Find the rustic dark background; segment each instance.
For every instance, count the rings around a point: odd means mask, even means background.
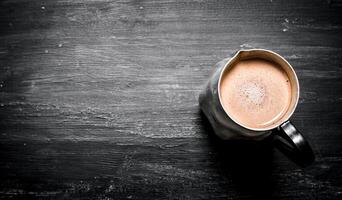
[[[342,8],[339,2],[329,4],[323,0],[287,1],[271,0],[245,1],[169,0],[165,1],[141,0],[102,1],[84,0],[54,0],[48,1],[13,0],[0,2],[0,197],[4,199],[47,199],[51,198],[64,199],[74,198],[91,199],[245,199],[342,199]],[[215,137],[206,119],[200,113],[197,101],[198,94],[216,62],[231,55],[240,48],[264,48],[276,51],[288,59],[297,72],[301,86],[301,95],[299,105],[292,119],[310,142],[316,154],[316,162],[305,168],[298,166],[277,150],[271,142],[266,141],[257,144],[235,143],[225,143]]]

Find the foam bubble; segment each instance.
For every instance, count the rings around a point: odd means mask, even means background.
[[[265,98],[265,87],[263,84],[253,81],[247,81],[249,82],[245,82],[240,86],[239,91],[240,89],[240,95],[245,102],[249,104],[260,105],[262,104]]]

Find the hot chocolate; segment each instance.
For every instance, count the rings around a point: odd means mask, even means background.
[[[278,122],[284,115],[290,106],[291,100],[291,85],[290,80],[287,74],[278,64],[262,59],[251,59],[247,60],[243,60],[236,63],[225,70],[222,75],[219,87],[221,103],[225,110],[232,119],[245,127],[255,129],[262,128],[266,128]]]

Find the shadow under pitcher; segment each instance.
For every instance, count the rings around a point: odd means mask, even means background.
[[[247,50],[240,50],[231,58],[223,60],[216,64],[214,73],[210,77],[205,87],[201,92],[199,96],[199,104],[202,111],[208,119],[216,135],[224,140],[252,140],[259,141],[269,137],[273,137],[277,147],[294,161],[298,164],[308,164],[314,161],[314,155],[309,143],[305,140],[303,136],[289,120],[297,107],[300,92],[298,78],[292,66],[281,56],[273,51],[262,49],[251,49]]]

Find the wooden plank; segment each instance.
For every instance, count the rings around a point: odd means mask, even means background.
[[[330,5],[325,1],[205,1],[129,1],[55,1],[35,2],[24,0],[0,2],[0,186],[0,197],[17,199],[38,198],[130,199],[250,199],[254,198],[305,199],[341,199],[342,193],[342,137],[340,133],[342,116],[342,56],[342,16],[341,7]],[[317,162],[306,168],[298,167],[266,141],[261,144],[225,143],[212,136],[212,131],[207,121],[200,113],[197,102],[197,96],[212,70],[215,63],[242,48],[264,48],[276,51],[290,61],[298,74],[301,87],[300,102],[292,120],[309,140],[316,154]]]

